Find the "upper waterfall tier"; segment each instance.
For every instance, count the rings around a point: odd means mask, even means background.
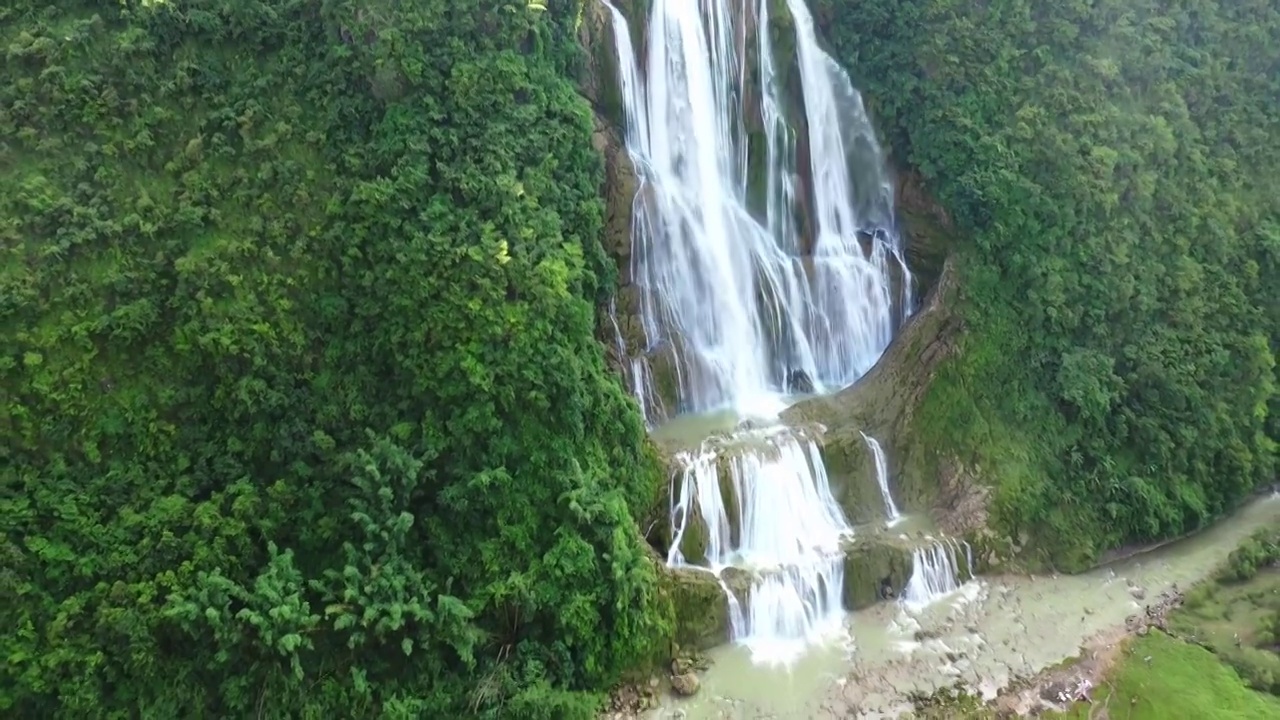
[[[632,275],[639,289],[646,347],[630,348],[632,381],[648,417],[729,408],[746,415],[772,415],[781,407],[780,395],[842,387],[857,379],[877,360],[910,307],[910,282],[894,220],[892,186],[862,100],[844,71],[817,45],[811,15],[801,0],[784,0],[790,22],[774,22],[779,0],[652,0],[639,55],[625,16],[612,6],[621,94],[625,110],[625,142],[640,181],[633,208]],[[785,27],[794,37],[794,52],[780,58],[770,30]],[[659,388],[667,388],[676,407],[653,410]]]

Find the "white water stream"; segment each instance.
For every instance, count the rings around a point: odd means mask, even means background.
[[[886,507],[886,524],[891,527],[901,519],[901,515],[891,494],[888,483],[888,463],[886,455],[878,440],[859,431],[872,453],[875,468],[877,483]]]
[[[935,540],[929,545],[915,549],[912,554],[913,571],[903,594],[903,601],[910,609],[920,609],[959,590],[962,584],[961,578],[962,570],[972,579],[972,551],[968,544],[949,539]],[[963,551],[964,565],[961,564],[960,551]]]
[[[632,18],[644,28],[640,56],[627,17],[604,0],[611,13],[625,119],[625,143],[640,182],[633,206],[632,277],[638,287],[646,348],[619,348],[630,361],[631,383],[649,423],[660,422],[667,406],[654,400],[655,387],[675,387],[677,413],[730,412],[769,426],[712,439],[681,457],[683,471],[673,480],[671,565],[693,564],[718,574],[731,565],[756,573],[744,611],[734,623],[734,639],[748,646],[758,661],[791,662],[811,643],[841,628],[844,563],[840,542],[853,531],[832,494],[819,445],[776,421],[787,395],[837,389],[855,381],[875,363],[910,310],[911,282],[893,216],[892,185],[860,96],[846,74],[817,44],[811,15],[802,0],[785,0],[796,56],[779,58],[769,32],[771,0],[651,0],[648,18]],[[684,557],[687,534],[701,533],[699,557]],[[891,516],[897,513],[882,475]]]
[[[704,412],[730,408],[744,415],[770,417],[781,408],[780,397],[797,384],[820,390],[843,387],[862,375],[880,356],[908,309],[910,284],[892,214],[892,187],[859,94],[843,71],[817,46],[808,10],[800,0],[787,0],[796,32],[798,84],[786,94],[767,31],[769,1],[717,0],[653,0],[645,27],[645,57],[637,57],[627,19],[612,6],[621,93],[625,108],[625,141],[640,180],[633,216],[633,276],[640,289],[647,348],[632,348],[648,367],[641,372],[652,379],[655,357],[672,369],[682,412]],[[763,154],[761,178],[749,179],[748,157]],[[893,297],[892,266],[902,272],[903,297]],[[753,190],[765,200],[750,201]]]

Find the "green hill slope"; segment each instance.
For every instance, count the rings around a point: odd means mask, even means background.
[[[1233,3],[1107,0],[1087,3],[821,0],[817,15],[840,59],[847,61],[901,162],[919,170],[972,241],[961,249],[968,333],[961,358],[943,372],[924,410],[935,447],[981,468],[996,488],[996,512],[1005,531],[1032,533],[1048,559],[1063,567],[1081,567],[1109,547],[1182,533],[1206,523],[1274,474],[1280,421],[1275,365],[1280,324],[1280,100],[1280,10],[1266,0]]]
[[[577,2],[550,2],[545,13],[518,1],[485,0],[464,10],[449,0],[402,2],[276,0],[39,3],[22,0],[0,8],[0,525],[1,713],[19,717],[583,717],[594,699],[573,691],[599,688],[642,655],[665,621],[628,505],[650,502],[657,472],[636,413],[606,369],[593,335],[593,305],[614,272],[599,247],[601,163],[590,144],[591,114],[569,81]]]

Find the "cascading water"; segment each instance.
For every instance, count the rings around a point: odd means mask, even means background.
[[[877,482],[885,504],[887,525],[891,526],[901,520],[901,515],[892,497],[888,484],[888,465],[887,458],[879,442],[874,438],[860,431],[863,438],[872,453],[874,462]]]
[[[922,607],[951,594],[960,588],[962,568],[958,552],[962,546],[965,552],[963,572],[967,573],[969,579],[973,579],[971,546],[949,539],[941,539],[913,551],[913,571],[903,594],[903,602],[910,607]]]
[[[648,422],[658,422],[670,411],[698,413],[726,410],[773,424],[712,441],[681,457],[684,468],[673,481],[671,565],[700,567],[720,575],[730,566],[754,572],[745,612],[734,626],[734,638],[752,648],[756,658],[785,661],[842,622],[843,560],[840,543],[852,530],[833,497],[818,443],[776,422],[787,395],[843,387],[864,374],[882,353],[910,308],[911,281],[893,219],[892,187],[860,96],[842,70],[817,44],[811,17],[802,0],[785,0],[795,37],[795,56],[781,59],[774,53],[769,14],[774,0],[652,0],[644,34],[644,58],[637,56],[628,21],[616,7],[603,0],[611,14],[625,118],[625,143],[640,182],[633,206],[632,270],[647,347],[629,356],[633,385]],[[653,400],[655,388],[674,388],[675,409]],[[698,557],[686,557],[685,546],[700,545]]]
[[[893,219],[892,187],[859,94],[843,71],[817,45],[810,15],[801,0],[786,0],[795,26],[801,108],[784,93],[768,31],[770,0],[761,0],[754,17],[743,0],[653,0],[646,30],[647,52],[643,66],[635,53],[627,19],[611,5],[625,118],[625,140],[641,185],[634,203],[632,273],[641,292],[641,312],[646,338],[645,363],[665,353],[683,412],[702,412],[730,407],[745,414],[772,415],[779,409],[780,395],[792,389],[840,388],[861,376],[880,356],[909,307],[910,281]],[[796,126],[807,128],[808,188],[801,180]],[[763,144],[760,176],[753,184],[748,172],[753,142]],[[757,36],[755,72],[749,70],[746,37]],[[902,277],[903,298],[893,298],[893,265]],[[764,202],[750,202],[752,191],[765,194]],[[747,105],[747,97],[759,98],[758,110]]]
[[[817,443],[781,426],[736,434],[727,445],[718,437],[706,442],[698,452],[680,456],[685,468],[672,488],[673,543],[667,561],[676,567],[688,564],[683,549],[687,533],[699,532],[705,565],[715,573],[732,566],[759,573],[749,592],[745,622],[734,632],[761,657],[787,660],[809,643],[840,627],[843,562],[840,543],[851,531],[833,495]]]

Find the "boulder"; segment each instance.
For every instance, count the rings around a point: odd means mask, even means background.
[[[692,672],[687,672],[672,677],[672,689],[675,694],[686,697],[696,694],[700,686],[700,682],[698,676]]]
[[[705,649],[723,644],[730,639],[730,630],[728,598],[716,577],[709,572],[692,569],[674,569],[663,566],[659,569],[661,590],[667,593],[672,602],[675,618],[673,640],[679,647]]]

